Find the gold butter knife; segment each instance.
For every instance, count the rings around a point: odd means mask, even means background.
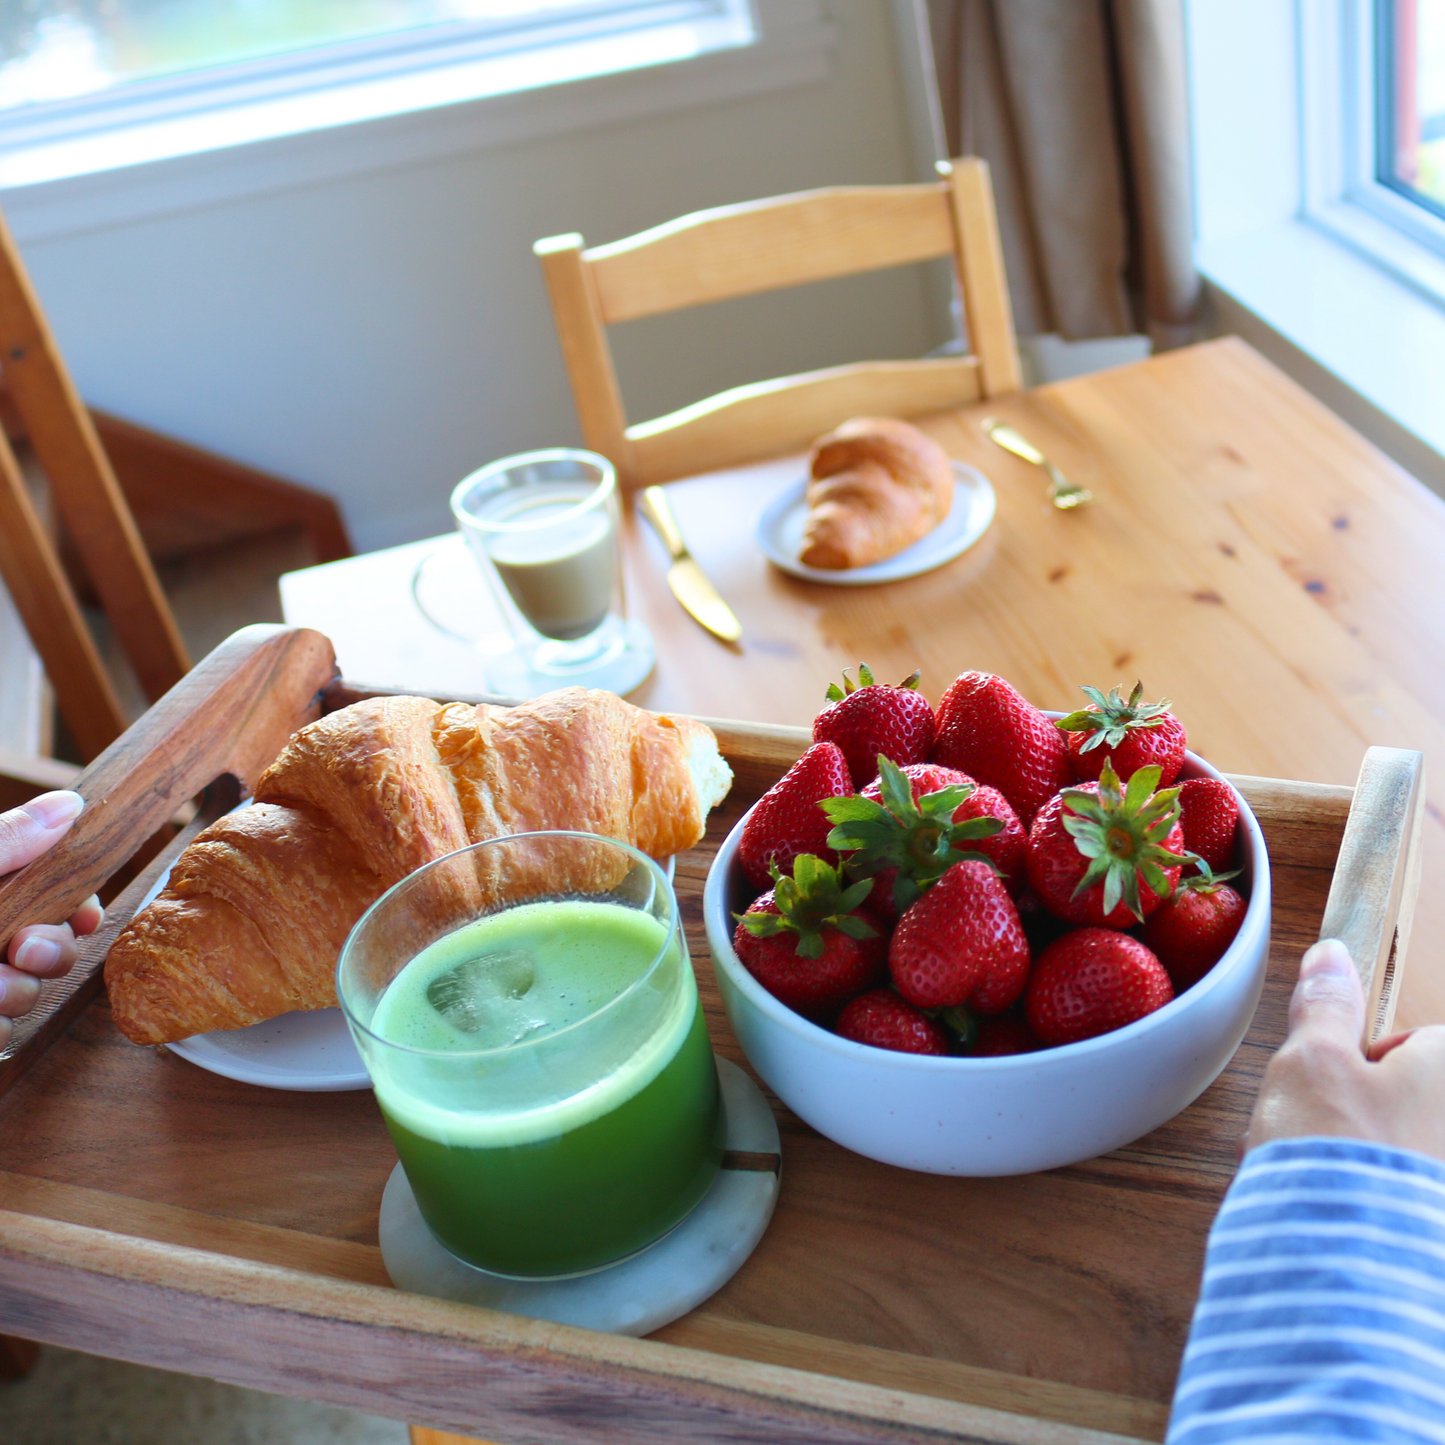
[[[643,488],[639,496],[639,507],[660,536],[672,559],[667,578],[669,587],[684,609],[707,630],[725,642],[737,642],[742,636],[741,625],[716,588],[689,552],[662,488],[657,485]]]
[[[1010,425],[992,418],[984,418],[981,422],[984,431],[1001,447],[1046,471],[1051,481],[1050,499],[1057,509],[1069,510],[1094,500],[1089,489],[1068,481],[1061,471],[1038,449]]]

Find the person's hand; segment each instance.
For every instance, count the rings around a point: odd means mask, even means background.
[[[1305,954],[1290,1007],[1288,1038],[1269,1064],[1244,1143],[1246,1150],[1273,1139],[1314,1135],[1340,1136],[1407,1148],[1445,1160],[1445,1038],[1445,1026],[1431,1026],[1389,1036],[1362,1050],[1366,1005],[1358,973],[1343,943],[1324,939]]]
[[[99,927],[104,915],[97,899],[91,898],[63,925],[30,925],[18,931],[9,942],[5,954],[9,964],[0,963],[0,1049],[8,1043],[12,1029],[10,1020],[31,1010],[38,999],[41,980],[63,976],[72,968],[78,955],[76,937],[90,934]],[[0,814],[0,876],[27,865],[56,843],[66,833],[85,804],[78,793],[61,791],[40,795],[16,809]]]

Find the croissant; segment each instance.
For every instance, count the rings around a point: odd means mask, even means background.
[[[950,461],[938,444],[908,423],[889,418],[855,418],[815,442],[810,459],[811,480],[806,495],[808,509],[799,561],[810,567],[835,570],[866,566],[896,554],[925,536],[947,517],[954,493],[954,476]]]
[[[164,892],[117,937],[103,970],[116,1023],[134,1043],[155,1044],[335,1004],[334,971],[341,947],[360,914],[387,889],[427,862],[486,838],[563,827],[615,838],[658,858],[692,847],[702,836],[708,812],[727,792],[732,779],[710,729],[694,720],[651,714],[605,692],[571,688],[507,709],[400,696],[367,699],[301,728],[256,785],[254,806],[224,817],[198,835],[176,862]],[[538,864],[523,859],[513,868],[538,871],[537,879],[475,875],[479,903],[516,883],[526,895],[545,891]],[[547,876],[551,892],[616,881]]]

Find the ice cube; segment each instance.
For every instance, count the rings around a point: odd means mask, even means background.
[[[468,959],[435,978],[427,987],[427,1000],[458,1031],[477,1036],[477,1043],[485,1047],[503,1047],[518,1041],[547,1022],[524,1002],[536,978],[532,959],[521,950],[500,950]]]

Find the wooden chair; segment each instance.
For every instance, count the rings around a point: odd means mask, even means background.
[[[614,243],[587,249],[580,234],[554,237],[536,242],[586,446],[612,459],[626,490],[694,473],[743,464],[800,447],[852,415],[874,411],[906,418],[1020,389],[1020,369],[987,163],[968,158],[939,164],[940,181],[915,185],[826,189],[699,212]],[[853,364],[736,388],[652,421],[628,425],[605,331],[610,324],[729,298],[945,256],[953,257],[972,350],[971,356]]]
[[[90,416],[75,388],[8,229],[0,217],[0,369],[61,516],[118,641],[151,701],[170,688],[190,668],[187,652]],[[93,758],[126,729],[126,719],[50,537],[35,506],[8,438],[0,431],[0,571],[50,681],[61,716],[86,760]]]
[[[126,728],[126,718],[81,612],[70,576],[82,576],[89,585],[86,601],[98,602],[150,702],[166,691],[190,668],[185,647],[150,558],[175,558],[294,526],[305,529],[319,563],[350,556],[350,544],[335,500],[102,413],[89,411],[77,393],[4,219],[0,217],[0,564],[0,571],[53,691],[60,714],[84,759],[90,761]],[[0,805],[11,806],[45,787],[58,786],[65,764],[0,753]],[[67,533],[65,553],[59,553],[27,487],[11,442],[25,439],[35,456]]]

